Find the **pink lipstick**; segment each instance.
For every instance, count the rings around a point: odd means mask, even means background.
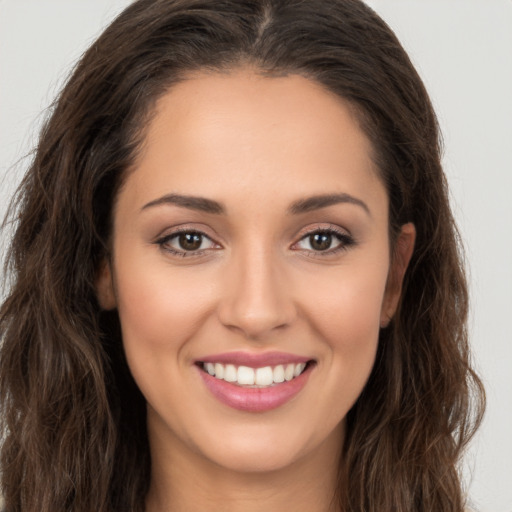
[[[309,358],[281,352],[276,352],[257,354],[252,354],[245,352],[232,352],[204,357],[196,362],[200,375],[209,391],[222,403],[237,410],[253,412],[262,412],[274,409],[286,403],[299,393],[304,387],[315,365],[314,361]]]

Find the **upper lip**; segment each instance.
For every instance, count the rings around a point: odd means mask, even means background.
[[[284,352],[274,352],[253,353],[241,351],[231,352],[209,355],[197,360],[197,362],[208,363],[232,364],[236,366],[245,366],[255,368],[288,364],[306,363],[312,360],[312,358]]]

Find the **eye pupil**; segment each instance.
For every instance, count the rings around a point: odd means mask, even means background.
[[[332,235],[329,233],[323,233],[319,232],[312,234],[309,238],[310,244],[313,249],[319,251],[324,251],[330,248],[332,241]]]
[[[183,250],[191,251],[199,249],[202,243],[202,235],[195,233],[183,233],[179,235],[178,241],[180,246]]]

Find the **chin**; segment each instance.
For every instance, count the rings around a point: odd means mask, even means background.
[[[311,462],[317,459],[325,460],[326,456],[336,464],[343,441],[344,420],[330,432],[323,432],[318,436],[318,432],[308,431],[307,425],[299,423],[293,428],[285,428],[284,424],[276,428],[260,425],[259,429],[249,425],[241,426],[233,431],[227,432],[219,442],[208,442],[198,450],[205,458],[228,471],[243,474],[277,472],[300,466],[302,462]]]
[[[242,474],[259,473],[267,473],[279,471],[288,468],[301,458],[301,453],[287,447],[283,447],[277,448],[269,445],[264,447],[252,445],[253,446],[233,446],[233,450],[227,453],[218,453],[212,454],[211,459],[226,470]]]

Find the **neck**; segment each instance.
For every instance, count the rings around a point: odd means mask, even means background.
[[[221,510],[225,512],[259,512],[263,510],[270,512],[289,510],[295,512],[339,512],[335,498],[338,482],[338,469],[342,440],[339,429],[332,433],[340,439],[337,452],[332,450],[333,442],[328,440],[310,454],[282,468],[270,471],[242,472],[222,467],[187,449],[179,450],[173,442],[172,451],[163,450],[160,442],[158,453],[152,451],[152,473],[150,489],[148,494],[146,512],[203,512],[207,510]]]

